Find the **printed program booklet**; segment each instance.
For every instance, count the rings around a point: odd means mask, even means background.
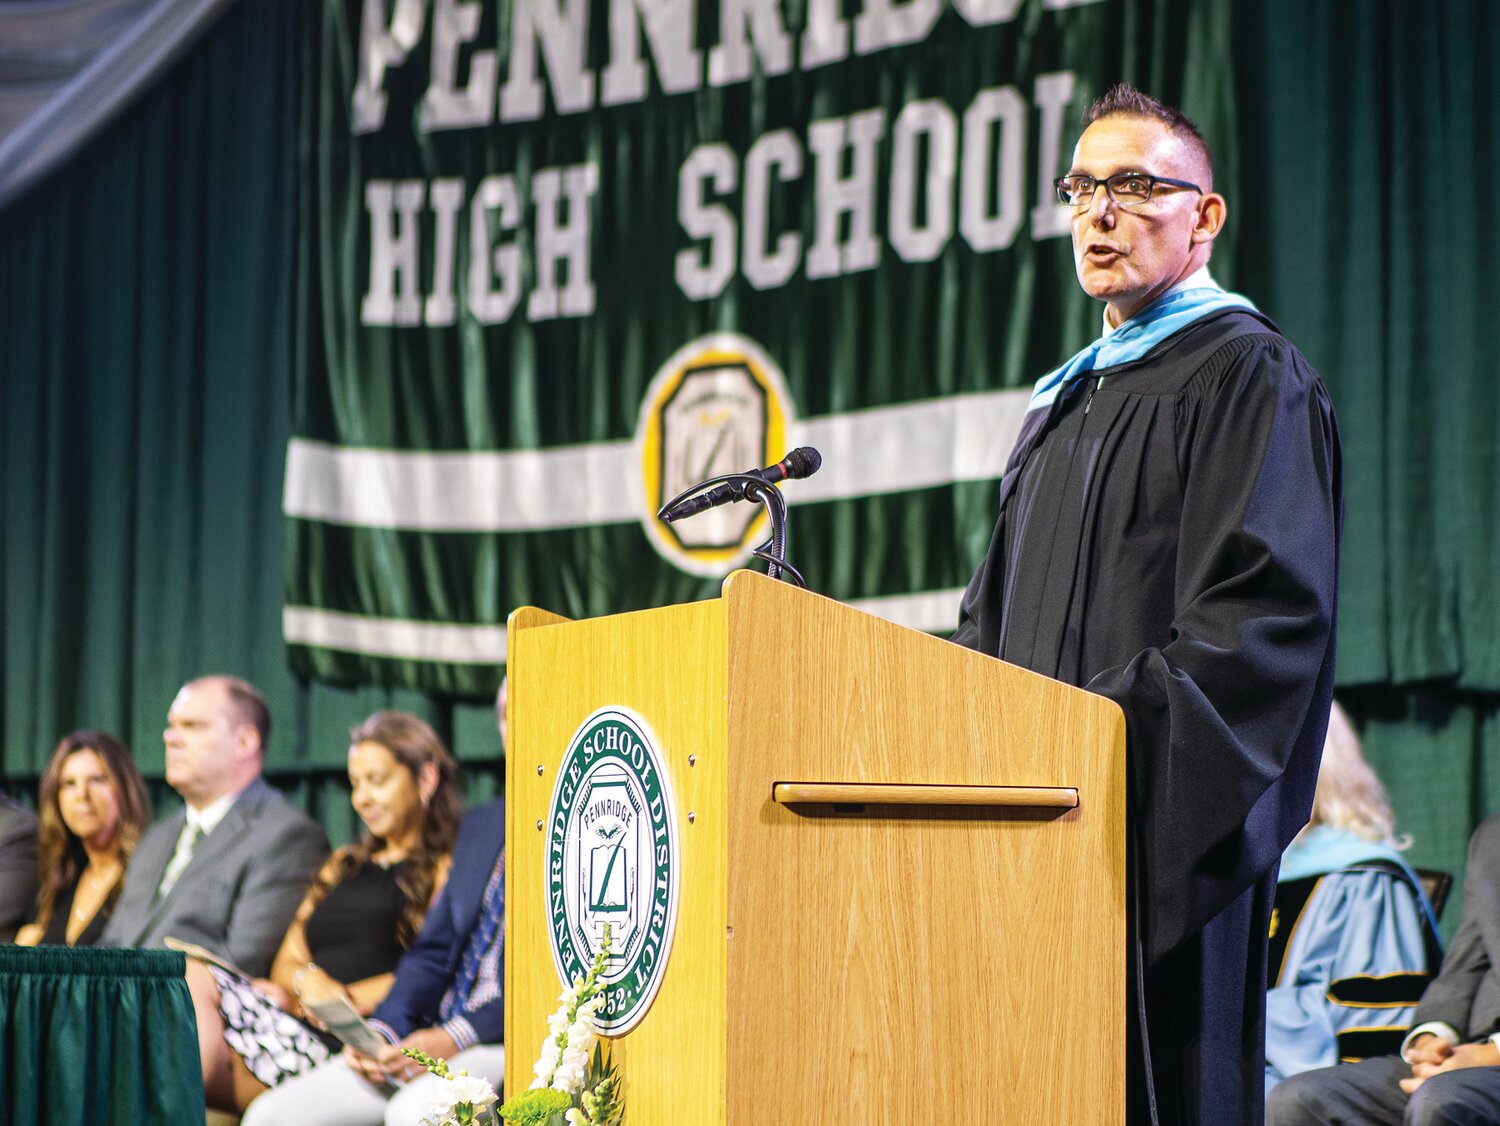
[[[163,945],[167,948],[181,952],[193,959],[216,966],[235,977],[247,982],[254,980],[246,972],[213,952],[199,945],[170,936],[164,936]]]

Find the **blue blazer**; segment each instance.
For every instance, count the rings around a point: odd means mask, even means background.
[[[462,952],[479,918],[482,898],[505,842],[505,812],[503,799],[493,800],[468,813],[462,821],[455,844],[450,876],[413,944],[398,962],[391,990],[373,1015],[402,1039],[413,1031],[437,1025],[440,1002],[456,975]],[[494,999],[460,1014],[472,1027],[480,1043],[501,1043],[504,1035],[504,991]]]

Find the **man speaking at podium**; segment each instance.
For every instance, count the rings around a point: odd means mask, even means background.
[[[1207,260],[1228,213],[1225,199],[1212,191],[1212,161],[1197,128],[1178,111],[1122,85],[1092,105],[1069,172],[1056,183],[1060,200],[1070,206],[1076,270],[1084,291],[1105,303],[1103,336],[1039,382],[1001,484],[999,517],[990,547],[964,595],[957,642],[1115,700],[1127,718],[1131,939],[1128,1122],[1258,1125],[1262,1121],[1266,944],[1279,856],[1309,816],[1333,687],[1335,597],[1341,513],[1340,453],[1331,404],[1316,373],[1267,318],[1211,280]]]

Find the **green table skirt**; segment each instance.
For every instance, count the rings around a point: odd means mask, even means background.
[[[15,1126],[34,1124],[87,1126],[159,1124],[185,1126],[204,1122],[205,1110],[194,1016],[181,953],[162,950],[0,947],[0,1121]]]

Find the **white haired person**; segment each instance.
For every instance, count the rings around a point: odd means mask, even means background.
[[[1433,914],[1417,876],[1399,854],[1408,843],[1395,837],[1393,814],[1383,786],[1363,756],[1357,736],[1341,707],[1333,705],[1310,821],[1285,852],[1279,874],[1270,934],[1266,1044],[1266,1089],[1296,1073],[1396,1052],[1411,1023],[1414,1009],[1442,955]]]

